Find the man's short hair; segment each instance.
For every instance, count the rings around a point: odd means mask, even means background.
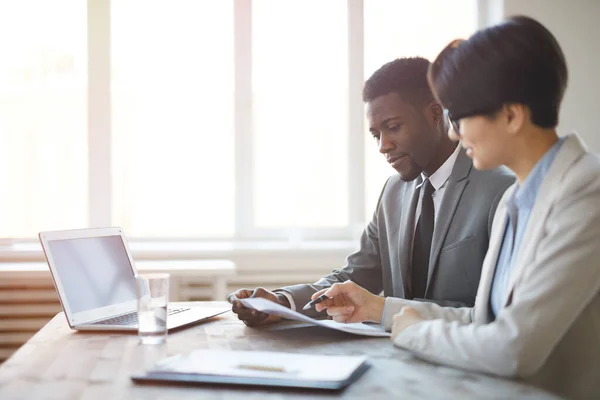
[[[415,105],[421,105],[435,100],[428,83],[427,78],[427,73],[430,63],[427,59],[419,57],[412,57],[410,58],[400,58],[385,64],[372,74],[370,78],[366,81],[363,90],[363,102],[370,102],[376,98],[395,92],[399,94],[404,100]]]
[[[449,112],[453,120],[475,115],[492,115],[505,104],[523,104],[530,108],[532,123],[544,128],[554,128],[558,123],[558,113],[567,83],[568,72],[564,55],[556,39],[545,27],[535,20],[525,16],[515,16],[498,25],[483,29],[464,41],[456,40],[450,43],[438,56],[429,69],[428,79],[437,99]]]

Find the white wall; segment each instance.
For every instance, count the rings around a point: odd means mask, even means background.
[[[596,152],[600,152],[600,129],[598,125],[600,114],[600,29],[600,0],[504,0],[500,8],[496,0],[489,0],[495,5],[489,9],[503,10],[503,15],[508,16],[520,14],[529,16],[541,22],[555,35],[565,54],[569,71],[569,81],[562,108],[558,130],[561,135],[575,130],[582,136],[590,149]]]

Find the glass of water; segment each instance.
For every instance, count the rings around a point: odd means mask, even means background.
[[[159,273],[155,274],[140,274],[136,276],[137,286],[138,335],[142,344],[160,344],[166,342],[167,330],[167,312],[169,289],[169,281],[170,275],[166,273]]]

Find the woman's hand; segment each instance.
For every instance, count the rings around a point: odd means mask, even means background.
[[[393,324],[391,337],[392,341],[406,328],[417,323],[426,320],[418,311],[411,307],[406,306],[402,308],[400,312],[393,316]]]
[[[315,293],[312,297],[313,300],[323,294],[330,298],[315,305],[315,309],[319,312],[327,309],[327,314],[331,316],[334,321],[346,323],[361,322],[366,321],[381,322],[385,298],[374,295],[365,289],[350,281],[342,283],[337,283],[328,288]]]

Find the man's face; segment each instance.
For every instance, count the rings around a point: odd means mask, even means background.
[[[401,98],[400,94],[394,92],[383,96],[378,97],[366,104],[366,113],[370,132],[377,142],[380,151],[391,165],[399,174],[402,181],[413,181],[428,166],[436,152],[442,136],[436,128],[436,123],[432,119],[427,111],[428,106],[417,108]]]

